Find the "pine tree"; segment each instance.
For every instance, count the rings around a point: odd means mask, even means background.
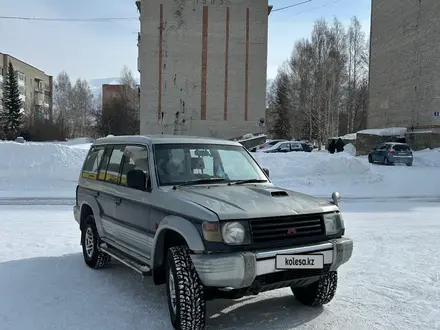
[[[291,137],[291,120],[289,114],[289,109],[291,105],[289,95],[290,91],[289,88],[290,82],[289,77],[287,72],[280,70],[278,73],[272,86],[272,95],[270,103],[274,117],[273,125],[270,131],[274,136],[276,138],[281,139],[285,139],[289,140]]]
[[[3,118],[5,122],[4,125],[5,125],[4,129],[6,134],[10,137],[15,137],[21,125],[22,121],[22,116],[21,109],[23,105],[20,99],[20,95],[18,81],[13,66],[11,62],[9,62],[7,77],[4,85],[3,96]]]

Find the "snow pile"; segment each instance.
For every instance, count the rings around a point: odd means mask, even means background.
[[[344,146],[344,152],[352,156],[356,156],[356,147],[352,144],[350,143]]]
[[[376,129],[368,129],[357,132],[357,134],[365,134],[383,136],[405,136],[406,132],[407,132],[407,128],[401,127],[390,127],[392,128]]]
[[[278,153],[273,154],[265,153],[256,153],[256,159],[262,167],[269,169],[272,181],[277,185],[284,188],[320,196],[330,196],[332,192],[336,190],[347,193],[349,185],[351,190],[359,190],[358,186],[365,186],[382,180],[382,176],[374,171],[371,165],[362,158],[354,157],[346,153],[331,154],[324,152],[314,152],[310,153],[296,152],[286,154]]]
[[[1,160],[0,165],[0,197],[4,198],[25,197],[45,197],[54,196],[54,191],[56,191],[55,197],[74,196],[76,183],[78,179],[81,166],[87,153],[87,149],[76,148],[58,143],[30,143],[0,142],[0,149]]]
[[[256,153],[255,157],[261,166],[269,169],[272,181],[280,187],[318,196],[329,197],[333,191],[339,191],[343,197],[360,198],[413,197],[440,197],[440,150],[427,150],[413,153],[415,158],[413,167],[399,166],[385,166],[378,164],[369,164],[366,157],[357,157],[350,155],[350,145],[345,152],[331,155],[327,152],[316,152],[308,153],[294,152],[285,154],[279,153],[272,154]]]
[[[440,148],[432,150],[428,149],[427,149],[420,151],[415,152],[414,155],[414,165],[416,166],[433,167],[440,167]]]

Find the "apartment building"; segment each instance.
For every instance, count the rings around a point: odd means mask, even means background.
[[[371,35],[370,86],[370,102],[367,122],[368,128],[380,128],[393,126],[406,127],[412,130],[440,130],[440,54],[439,50],[440,40],[440,0],[372,0]]]
[[[52,120],[53,110],[53,100],[52,96],[53,90],[53,77],[44,73],[43,71],[8,54],[0,53],[0,99],[2,98],[3,92],[3,85],[7,78],[9,62],[11,62],[17,75],[20,94],[20,97],[23,103],[23,111],[28,115],[30,120],[34,120],[39,119],[44,120]]]
[[[264,129],[263,125],[266,115],[266,80],[268,33],[268,16],[271,8],[268,4],[268,0],[243,0],[239,1],[227,0],[137,0],[136,4],[140,13],[140,33],[138,37],[138,69],[140,73],[140,134],[179,134],[231,138]]]

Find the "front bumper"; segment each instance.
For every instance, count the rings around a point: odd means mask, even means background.
[[[321,242],[316,244],[301,246],[285,249],[265,251],[246,252],[223,254],[192,254],[191,257],[194,265],[201,280],[205,286],[210,287],[237,289],[245,288],[251,285],[257,276],[275,273],[286,270],[277,270],[275,267],[275,259],[277,254],[323,254],[324,258],[324,267],[328,266],[330,271],[336,270],[351,258],[353,247],[353,240],[346,238],[340,238]]]

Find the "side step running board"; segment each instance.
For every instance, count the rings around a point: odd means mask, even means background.
[[[149,266],[140,264],[140,263],[125,255],[113,248],[108,246],[108,245],[104,243],[100,245],[100,250],[104,252],[120,262],[134,270],[140,274],[144,276],[151,276],[152,272]]]

